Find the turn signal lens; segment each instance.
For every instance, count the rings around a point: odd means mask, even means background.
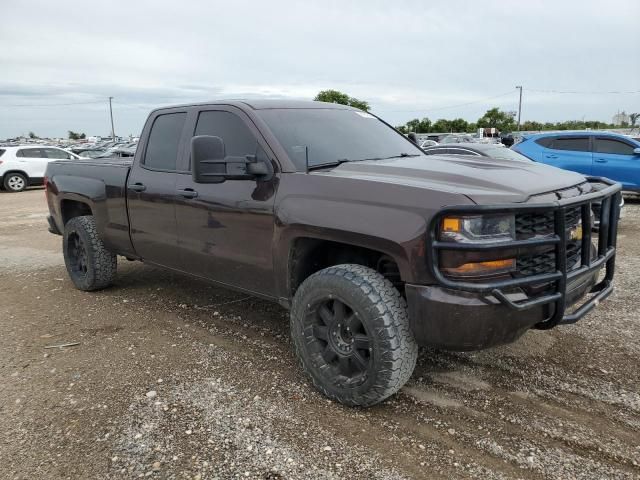
[[[516,266],[516,259],[511,259],[495,260],[491,261],[473,262],[463,264],[458,267],[450,268],[442,268],[443,272],[450,276],[456,276],[473,277],[490,275],[494,275],[502,273],[507,273],[515,270]]]
[[[444,218],[443,220],[442,227],[442,231],[447,232],[460,232],[461,230],[461,219],[459,218]]]

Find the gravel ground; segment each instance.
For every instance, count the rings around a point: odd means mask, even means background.
[[[577,325],[530,332],[513,345],[471,354],[422,350],[414,376],[400,394],[371,409],[350,409],[328,401],[311,388],[296,363],[288,336],[287,314],[281,307],[121,258],[116,286],[102,292],[86,293],[75,290],[66,275],[59,238],[46,232],[46,207],[42,189],[16,194],[0,194],[0,478],[126,478],[395,479],[413,478],[548,479],[640,478],[640,318],[637,294],[640,284],[640,203],[628,200],[620,235],[616,293]],[[44,347],[71,342],[80,344],[65,348]]]

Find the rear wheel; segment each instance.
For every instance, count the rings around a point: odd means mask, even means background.
[[[107,250],[98,234],[93,216],[79,216],[71,219],[66,223],[63,239],[63,252],[67,271],[76,288],[86,291],[91,291],[108,287],[112,283],[116,273],[117,265],[117,256]]]
[[[3,186],[7,191],[14,192],[18,192],[22,191],[26,188],[28,184],[27,177],[20,173],[9,173],[4,176]]]
[[[380,402],[399,390],[410,377],[415,366],[418,348],[410,329],[405,301],[391,283],[373,269],[359,265],[346,264],[327,268],[318,272],[306,279],[295,294],[291,314],[291,332],[296,351],[304,370],[310,377],[314,385],[328,397],[351,406],[369,406]]]

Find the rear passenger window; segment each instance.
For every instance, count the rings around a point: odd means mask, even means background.
[[[566,150],[575,151],[590,152],[589,137],[578,137],[570,138],[556,137],[553,142],[550,148],[557,150]]]
[[[235,156],[256,155],[257,141],[252,132],[240,117],[232,113],[223,111],[204,111],[199,114],[195,132],[195,136],[202,135],[219,136],[225,144],[225,154],[228,156]]]
[[[554,139],[554,137],[545,137],[537,139],[534,142],[546,148],[550,147]]]
[[[151,129],[143,164],[147,167],[162,170],[176,170],[178,150],[179,143],[186,118],[186,113],[173,113],[158,116],[155,120]]]
[[[29,148],[25,149],[19,149],[16,155],[17,157],[30,158],[46,158],[45,154],[40,150],[42,149],[33,148]]]
[[[596,138],[595,152],[599,153],[618,154],[623,155],[633,155],[634,147],[624,142],[614,139]]]
[[[71,157],[68,153],[61,150],[55,149],[50,149],[45,149],[44,150],[48,159],[68,159]]]

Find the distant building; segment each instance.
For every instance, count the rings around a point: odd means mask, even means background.
[[[621,111],[623,112],[619,112],[613,116],[612,121],[613,125],[617,126],[628,125],[630,124],[630,119],[629,115],[624,112],[626,111]]]

